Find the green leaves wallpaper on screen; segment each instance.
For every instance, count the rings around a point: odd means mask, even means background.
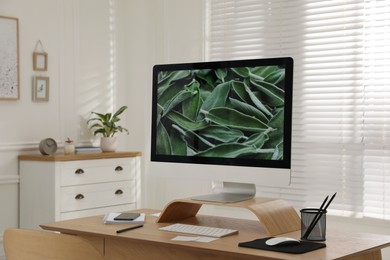
[[[279,160],[283,159],[283,149],[284,87],[285,69],[277,66],[258,66],[211,70],[207,69],[195,70],[163,71],[158,74],[158,88],[157,147],[157,154],[168,155],[258,159]]]

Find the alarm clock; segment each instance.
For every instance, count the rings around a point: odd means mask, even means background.
[[[47,139],[43,139],[39,144],[39,151],[40,151],[42,155],[54,155],[57,150],[57,144],[55,140],[51,138],[45,138]]]

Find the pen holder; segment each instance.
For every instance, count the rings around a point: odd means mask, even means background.
[[[326,241],[326,216],[327,210],[322,210],[315,208],[306,208],[301,210],[301,240],[318,241]]]

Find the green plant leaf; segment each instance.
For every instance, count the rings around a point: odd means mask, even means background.
[[[279,129],[284,129],[284,109],[280,109],[271,119],[269,122],[269,126],[270,126],[276,129],[281,130]]]
[[[97,117],[89,119],[87,122],[88,123],[91,121],[97,120],[102,121],[104,120],[104,115],[99,113],[93,112],[91,112],[91,114],[95,114]]]
[[[279,69],[278,69],[267,75],[264,79],[264,81],[269,83],[272,84],[277,85],[277,84],[285,79],[285,70]]]
[[[217,69],[215,72],[218,79],[220,79],[221,82],[225,82],[225,79],[228,73],[226,69]]]
[[[250,136],[243,144],[248,145],[254,146],[254,147],[258,148],[258,149],[263,147],[267,140],[268,142],[269,138],[267,134],[267,131],[264,132],[260,133],[256,133]]]
[[[214,144],[210,142],[205,138],[199,135],[196,132],[192,131],[185,131],[187,130],[181,128],[178,126],[173,124],[172,127],[173,128],[181,133],[181,134],[183,138],[187,143],[188,144],[194,144],[198,147],[194,147],[188,146],[188,147],[195,151],[201,150],[203,149],[202,146],[207,148],[215,146],[214,145]]]
[[[232,88],[234,92],[242,101],[246,103],[250,103],[251,101],[251,99],[246,90],[245,84],[241,82],[234,81],[232,84]]]
[[[233,98],[229,98],[229,100],[233,108],[249,116],[254,116],[261,121],[266,124],[267,124],[269,120],[264,114],[264,113],[257,108],[244,102],[238,100]]]
[[[186,156],[187,154],[187,144],[178,131],[171,131],[170,134],[170,138],[172,153],[173,155]]]
[[[190,85],[186,86],[186,89],[192,93],[192,97],[187,99],[183,101],[182,106],[182,111],[183,115],[195,121],[198,116],[201,104],[200,91],[199,86],[200,88],[200,85],[198,81],[193,81]]]
[[[226,101],[231,88],[231,82],[226,82],[221,84],[220,84],[213,90],[211,94],[207,96],[207,98],[203,103],[201,107],[201,110],[208,111],[214,107],[225,106]]]
[[[273,148],[269,148],[265,149],[264,148],[260,149],[257,149],[257,153],[250,157],[254,159],[271,160],[273,155],[274,155],[275,151],[275,149]]]
[[[209,139],[213,139],[220,142],[230,143],[231,142],[236,142],[241,139],[246,137],[245,136],[242,131],[221,126],[213,125],[211,125],[206,128],[202,129],[199,133],[199,135],[205,137]]]
[[[107,122],[111,120],[111,113],[106,113],[104,116],[103,121]]]
[[[183,90],[183,85],[179,84],[174,84],[164,91],[158,99],[158,104],[162,107],[168,106],[167,105],[167,103],[171,101],[177,94],[178,93]]]
[[[167,73],[166,72],[160,73],[162,75],[158,75],[159,79],[158,84],[158,91],[157,89],[158,95],[158,100],[162,94],[174,84],[174,82],[180,80],[189,78],[189,80],[192,76],[192,74],[190,70],[181,70],[179,71],[178,71]]]
[[[207,124],[206,120],[196,121],[194,121],[188,118],[182,114],[175,111],[171,111],[171,112],[167,114],[167,117],[173,122],[186,130],[191,131],[195,131],[206,128],[208,124]]]
[[[198,81],[203,81],[207,84],[202,84],[202,89],[208,88],[210,92],[211,92],[214,87],[215,83],[217,79],[215,76],[215,75],[211,69],[203,69],[201,70],[196,70],[195,73],[196,77],[200,80]]]
[[[272,106],[283,106],[284,104],[284,91],[276,86],[276,85],[263,81],[253,80],[252,78],[251,82],[256,89],[260,92],[264,94],[262,99],[264,101],[268,104]]]
[[[253,146],[249,146],[241,144],[233,143],[234,144],[229,143],[227,144],[221,144],[204,151],[197,154],[196,156],[209,157],[219,157],[234,158],[250,154],[255,154],[256,150]]]
[[[129,133],[128,129],[124,128],[120,126],[117,126],[118,131],[121,132],[125,132]]]
[[[220,107],[212,109],[206,114],[206,118],[219,125],[229,127],[246,131],[250,131],[254,132],[263,131],[267,130],[269,127],[265,124],[259,120],[254,117],[246,115],[236,110],[229,108],[224,107]]]
[[[169,155],[172,153],[172,149],[170,141],[170,137],[167,132],[163,124],[158,124],[157,129],[156,148],[157,155],[158,154]]]
[[[245,86],[245,89],[249,96],[252,101],[256,107],[260,109],[265,115],[272,117],[273,115],[268,109],[258,98],[252,91],[248,86]]]
[[[281,143],[283,143],[283,135],[281,131],[279,130],[275,130],[277,131],[272,131],[268,133],[269,139],[264,145],[263,148],[265,149],[269,148],[273,148],[273,149]]]
[[[123,106],[121,107],[114,113],[113,118],[116,118],[124,112],[127,108],[127,106]],[[119,122],[119,117],[118,120]]]
[[[187,90],[183,90],[179,92],[171,99],[171,100],[166,103],[164,107],[162,116],[164,116],[168,113],[175,107],[179,104],[183,102],[184,100],[188,99],[192,96],[192,92],[191,92]]]
[[[269,66],[263,67],[265,66],[258,66],[260,67],[255,67],[251,69],[250,73],[250,77],[253,78],[255,78],[259,80],[264,80],[264,78],[265,78],[272,73],[277,70],[279,70],[278,66]]]
[[[274,152],[272,156],[272,160],[282,160],[283,158],[283,143],[281,143],[283,142],[279,143],[276,147]]]
[[[249,72],[250,72],[248,68],[249,67],[240,67],[238,68],[231,68],[232,71],[239,76],[243,78],[245,78],[249,77]]]
[[[96,137],[98,134],[102,134],[104,138],[105,137],[110,137],[106,134],[106,130],[105,132],[104,128],[100,128],[98,129],[93,132]]]

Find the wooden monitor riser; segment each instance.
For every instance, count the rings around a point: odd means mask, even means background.
[[[216,202],[200,201],[189,199],[181,199],[175,200],[166,205],[157,221],[158,223],[171,222],[177,222],[195,216],[203,205],[209,205],[244,208],[249,210],[254,213],[262,224],[269,235],[273,236],[300,230],[300,218],[295,209],[286,202],[280,199],[260,198],[253,198],[255,199],[232,203],[220,203]]]

